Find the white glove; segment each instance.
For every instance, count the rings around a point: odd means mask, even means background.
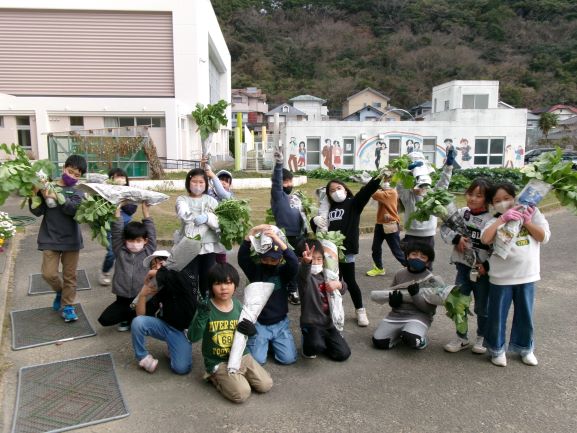
[[[317,216],[313,218],[313,221],[319,229],[328,229],[328,222],[326,218],[322,216]]]

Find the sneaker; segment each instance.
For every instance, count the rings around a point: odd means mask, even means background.
[[[61,308],[61,292],[57,292],[55,298],[54,298],[52,307],[54,311],[59,311]]]
[[[507,363],[506,355],[507,354],[503,353],[500,355],[491,357],[491,361],[494,365],[502,367],[506,367]]]
[[[428,345],[428,340],[425,336],[421,341],[420,345],[416,348],[419,350],[421,350],[425,349]]]
[[[366,272],[366,275],[373,277],[376,276],[385,275],[386,273],[385,269],[377,268],[379,267],[375,266],[370,270]]]
[[[361,327],[366,327],[369,325],[369,321],[366,313],[366,309],[365,308],[361,308],[356,310],[356,314],[358,326]]]
[[[475,343],[472,348],[472,352],[476,354],[485,354],[487,350],[483,345],[484,341],[484,337],[480,336],[477,336]]]
[[[75,307],[70,305],[63,307],[62,314],[62,316],[65,322],[70,322],[79,320],[78,319],[78,317],[75,311]]]
[[[130,330],[130,322],[126,321],[122,321],[124,322],[120,322],[117,328],[118,331],[121,332],[125,332]]]
[[[104,286],[108,286],[111,285],[111,273],[109,272],[101,272],[99,277],[99,281],[100,285]]]
[[[310,359],[316,359],[317,357],[317,355],[306,355],[303,351],[302,354],[303,358]]]
[[[290,303],[293,305],[300,305],[300,298],[298,294],[298,292],[290,292],[288,296],[289,303]]]
[[[453,340],[452,340],[444,346],[445,351],[449,352],[454,353],[458,352],[467,348],[471,345],[470,344],[469,339],[465,338],[458,337]]]
[[[139,361],[139,366],[148,372],[152,374],[156,369],[158,364],[158,360],[154,358],[149,354],[148,355]]]
[[[538,365],[538,361],[536,357],[533,352],[530,353],[524,356],[522,356],[522,362],[527,365],[532,366],[536,366]]]

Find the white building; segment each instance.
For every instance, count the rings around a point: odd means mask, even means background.
[[[429,160],[439,166],[444,162],[446,145],[451,144],[457,149],[457,165],[463,168],[478,167],[522,166],[526,136],[527,110],[510,108],[498,103],[498,81],[453,81],[433,88],[433,111],[422,121],[377,122],[373,121],[357,122],[351,121],[299,122],[287,121],[283,142],[288,143],[290,138],[306,147],[306,168],[348,168],[360,170],[372,170],[382,167],[395,157],[418,150],[422,151]]]
[[[90,0],[81,2],[70,0],[3,0],[0,9],[0,142],[19,143],[40,158],[48,158],[47,133],[79,129],[93,130],[126,126],[147,125],[161,157],[187,160],[200,158],[200,139],[191,115],[197,103],[208,104],[224,99],[230,102],[231,86],[230,55],[209,0],[182,1],[126,0]],[[211,153],[217,156],[228,156],[228,129],[224,128],[214,138]]]

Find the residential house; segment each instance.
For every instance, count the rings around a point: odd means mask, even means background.
[[[408,110],[409,112],[415,119],[419,118],[423,118],[423,116],[431,112],[432,108],[432,102],[430,101],[426,101],[418,105],[412,107]]]
[[[562,121],[570,118],[577,115],[577,107],[569,105],[561,104],[557,104],[552,106],[541,108],[531,112],[536,115],[540,115],[545,112],[551,113],[557,115],[558,121]]]
[[[199,159],[201,153],[200,137],[191,114],[197,103],[210,104],[222,99],[230,101],[231,87],[231,64],[230,55],[210,1],[182,2],[178,0],[166,0],[162,2],[135,2],[131,0],[102,0],[39,2],[35,0],[4,0],[0,7],[0,65],[0,142],[18,143],[41,159],[49,157],[47,138],[52,132],[86,130],[87,134],[101,132],[106,133],[115,128],[145,128],[153,139],[160,157],[179,160]],[[213,139],[211,153],[216,159],[228,155],[228,128],[224,127]]]
[[[287,103],[283,103],[266,113],[268,125],[268,130],[273,131],[274,127],[276,114],[278,114],[279,122],[281,124],[285,124],[289,121],[294,121],[301,122],[307,120],[307,114],[300,110]]]
[[[292,103],[293,107],[307,114],[307,121],[328,120],[328,109],[326,105],[326,100],[310,95],[299,95],[288,100]]]
[[[244,89],[232,89],[232,124],[233,130],[236,126],[237,113],[241,113],[243,125],[246,125],[258,135],[262,130],[262,126],[266,125],[266,114],[269,110],[266,100],[266,94],[262,90],[255,87],[248,87]]]
[[[343,103],[342,114],[343,119],[363,108],[369,106],[376,108],[384,113],[388,109],[390,98],[374,89],[368,87],[351,96]]]

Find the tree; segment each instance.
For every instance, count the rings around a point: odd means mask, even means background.
[[[555,128],[558,124],[558,116],[553,113],[545,112],[542,113],[538,124],[539,128],[545,136],[546,143],[548,139],[548,134],[552,128]]]

